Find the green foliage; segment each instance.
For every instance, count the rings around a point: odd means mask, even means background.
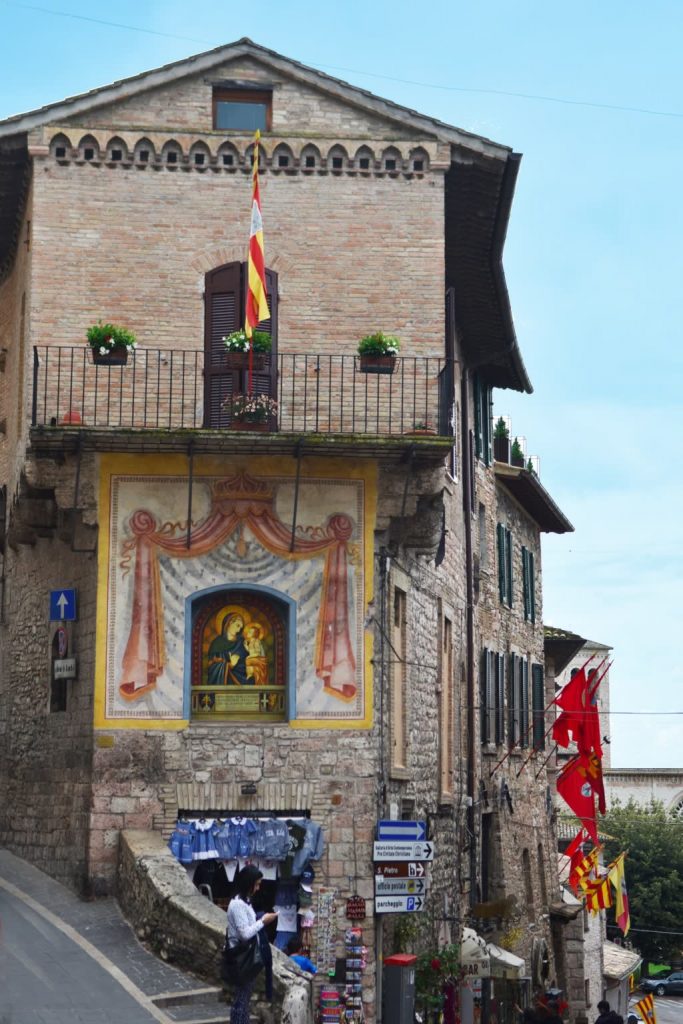
[[[617,804],[610,808],[601,825],[601,829],[611,837],[606,843],[605,858],[611,860],[623,850],[627,851],[625,866],[632,927],[644,930],[630,935],[646,961],[652,960],[660,963],[678,955],[681,945],[681,936],[661,934],[658,929],[680,931],[683,918],[683,822],[669,814],[661,803],[654,801],[648,806],[637,805],[631,800],[625,807]]]
[[[245,331],[243,329],[233,332],[222,339],[227,351],[231,352],[246,353],[249,351],[250,343]],[[251,346],[254,353],[267,353],[271,351],[272,347],[272,340],[270,335],[264,331],[254,330],[252,333]]]
[[[127,329],[110,323],[103,323],[100,321],[88,328],[86,336],[91,348],[103,355],[118,347],[124,347],[130,351],[136,349],[137,343],[135,335]]]
[[[523,459],[524,455],[521,445],[517,437],[514,438],[511,449],[511,456],[512,460],[516,460]]]
[[[400,348],[400,341],[397,337],[383,334],[382,332],[376,332],[362,338],[358,346],[358,353],[362,355],[379,356],[396,355]]]
[[[502,416],[496,421],[494,428],[494,438],[509,439],[509,430]]]
[[[460,969],[460,946],[456,944],[451,944],[434,951],[429,951],[419,954],[416,965],[416,993],[418,1002],[428,1015],[435,1010],[440,1010],[444,1003],[443,990],[444,984],[450,980],[458,978]]]
[[[406,952],[411,952],[418,937],[420,931],[419,926],[418,915],[411,913],[398,915],[394,926],[393,935],[393,953]]]
[[[530,457],[527,461],[526,467],[527,471],[533,474],[535,474],[535,470],[531,459]]]

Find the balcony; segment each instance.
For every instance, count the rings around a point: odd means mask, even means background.
[[[37,451],[89,447],[105,450],[184,450],[191,443],[195,451],[227,452],[244,448],[245,444],[267,447],[268,452],[291,451],[293,442],[323,450],[332,447],[344,452],[352,447],[367,455],[417,448],[425,458],[443,459],[453,442],[452,429],[454,383],[453,364],[445,359],[413,357],[397,359],[394,373],[362,372],[358,356],[284,353],[277,356],[277,364],[254,376],[253,391],[277,398],[277,410],[265,424],[252,428],[238,424],[233,415],[233,399],[247,390],[246,373],[204,374],[204,351],[139,348],[125,365],[95,365],[89,347],[39,346],[34,348],[31,441]]]

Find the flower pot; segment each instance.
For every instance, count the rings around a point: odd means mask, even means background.
[[[225,363],[228,368],[236,370],[249,370],[249,352],[243,352],[225,351],[224,359]],[[261,352],[253,352],[252,367],[254,371],[262,371],[265,366],[266,354]]]
[[[366,373],[385,374],[394,374],[396,363],[396,357],[392,355],[360,355],[360,372]]]
[[[128,361],[129,350],[125,345],[116,346],[103,354],[91,347],[91,351],[94,365],[126,365]]]
[[[525,468],[525,459],[523,454],[519,456],[511,455],[511,465],[521,468]]]
[[[229,425],[229,429],[237,431],[264,432],[269,432],[269,424],[267,420],[260,421],[244,419],[233,417]]]
[[[494,436],[493,443],[494,457],[496,461],[510,463],[511,453],[511,443],[509,437],[498,437]]]

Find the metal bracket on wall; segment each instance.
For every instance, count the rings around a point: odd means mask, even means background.
[[[300,487],[300,474],[302,454],[302,440],[299,440],[296,445],[295,454],[297,462],[295,484],[294,500],[290,546],[290,552],[293,552],[295,547],[295,533],[297,525],[299,491]]]

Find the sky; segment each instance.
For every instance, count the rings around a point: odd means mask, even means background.
[[[0,119],[244,37],[397,102],[514,148],[523,155],[508,233],[504,262],[520,348],[534,387],[533,396],[495,391],[495,413],[512,416],[512,434],[526,438],[528,454],[540,456],[540,479],[577,529],[573,534],[543,539],[544,621],[613,647],[611,746],[613,767],[683,768],[683,667],[672,646],[680,628],[683,566],[681,460],[675,436],[683,374],[681,265],[683,134],[683,75],[680,58],[683,4],[658,0],[574,0],[572,4],[502,0],[480,3],[434,0],[426,7],[398,1],[191,3],[176,0],[58,0],[33,4],[0,0]]]

